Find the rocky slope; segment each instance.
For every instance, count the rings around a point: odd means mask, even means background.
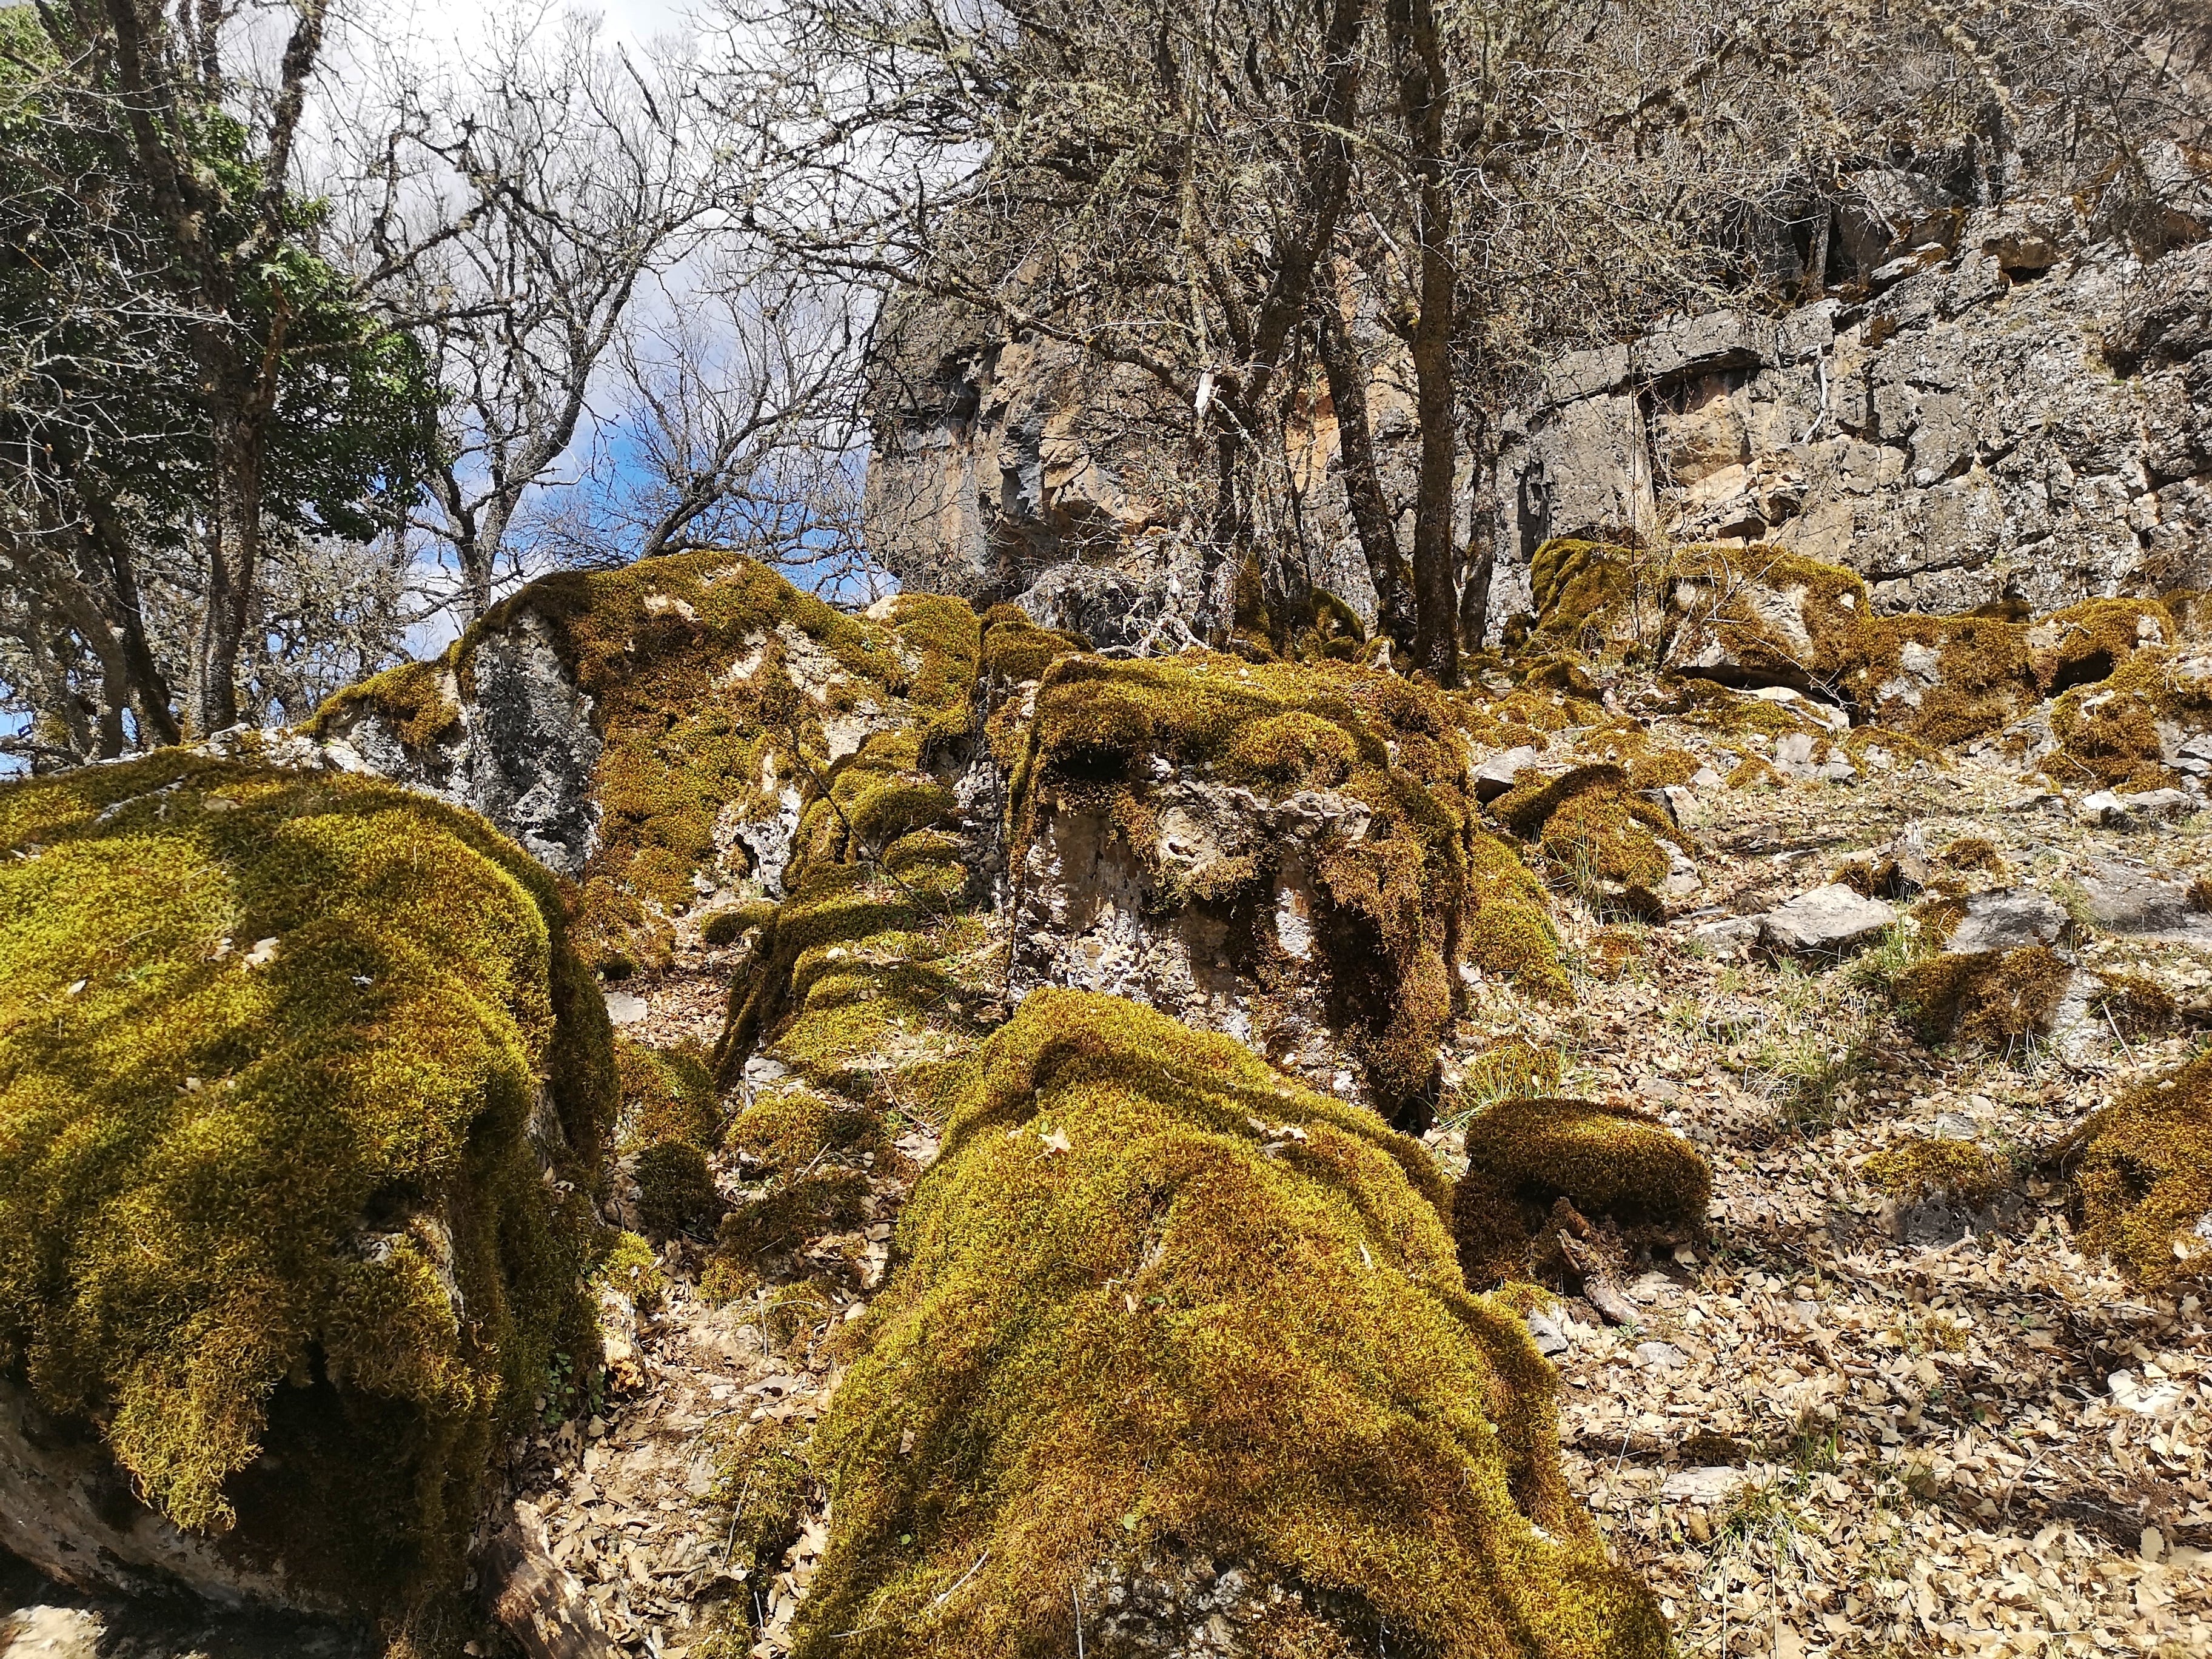
[[[698,555],[533,589],[439,665],[362,688],[259,759],[302,780],[371,766],[471,805],[573,877],[579,941],[617,1024],[621,1092],[597,1277],[605,1367],[505,1445],[478,1624],[435,1638],[481,1652],[1073,1651],[1133,1654],[1656,1650],[1771,1653],[2195,1651],[2212,1638],[2212,1486],[2204,1459],[2212,1115],[2201,1051],[2212,1011],[2212,893],[2204,886],[2212,646],[2189,595],[2057,617],[1885,616],[1854,573],[1769,549],[1638,550],[1561,542],[1539,550],[1534,627],[1449,696],[1346,663],[1097,655],[1020,612],[905,597],[861,619],[811,604],[743,560]],[[22,1582],[4,1653],[294,1651],[264,1627],[183,1622]],[[556,711],[518,753],[501,708]]]

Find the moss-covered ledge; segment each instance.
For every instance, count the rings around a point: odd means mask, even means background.
[[[795,1638],[799,1656],[1073,1653],[1079,1619],[1091,1652],[1138,1637],[1131,1620],[1177,1617],[1178,1598],[1146,1590],[1203,1573],[1215,1591],[1191,1618],[1229,1620],[1243,1651],[1284,1656],[1367,1652],[1386,1623],[1392,1650],[1449,1655],[1656,1656],[1667,1649],[1663,1623],[1649,1594],[1613,1565],[1559,1473],[1551,1374],[1509,1307],[1466,1292],[1440,1212],[1447,1194],[1425,1151],[1361,1109],[1299,1089],[1242,1048],[1115,998],[1040,988],[948,1083],[945,1147],[902,1217],[893,1280],[865,1322],[866,1347],[837,1393],[813,1461],[834,1477],[832,1543]]]
[[[108,1529],[88,1550],[64,1513],[12,1521],[2,1542],[49,1568],[133,1588],[177,1577],[205,1593],[395,1614],[459,1585],[495,1440],[532,1409],[555,1352],[595,1358],[596,1336],[580,1291],[614,1092],[605,1006],[568,942],[555,882],[473,816],[363,778],[283,773],[173,753],[0,787],[0,1372],[21,1409],[106,1460],[86,1511]]]

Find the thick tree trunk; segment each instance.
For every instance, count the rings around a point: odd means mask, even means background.
[[[1324,261],[1321,272],[1319,350],[1338,424],[1340,453],[1349,506],[1376,598],[1377,630],[1410,656],[1413,649],[1414,632],[1408,576],[1376,460],[1366,395],[1367,373],[1343,321],[1336,286]]]
[[[196,734],[203,738],[236,724],[239,718],[237,674],[246,632],[254,609],[260,542],[262,433],[251,417],[234,409],[217,410],[215,421],[217,501],[212,531],[207,543],[206,592],[196,648],[192,716]]]
[[[1458,600],[1453,584],[1453,477],[1456,455],[1453,377],[1450,355],[1455,283],[1451,251],[1452,219],[1443,162],[1449,85],[1432,0],[1391,0],[1391,34],[1398,54],[1401,110],[1416,173],[1419,299],[1412,336],[1420,449],[1413,556],[1417,663],[1443,687],[1458,684]]]

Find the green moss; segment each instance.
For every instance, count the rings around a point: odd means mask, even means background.
[[[1589,1217],[1606,1216],[1628,1226],[1656,1228],[1677,1235],[1701,1231],[1711,1196],[1711,1173],[1705,1158],[1686,1140],[1635,1109],[1568,1099],[1537,1098],[1502,1102],[1477,1115],[1468,1125],[1465,1145],[1470,1168],[1497,1190],[1546,1207],[1562,1196]]]
[[[386,670],[336,693],[317,710],[309,728],[318,738],[329,738],[342,726],[365,714],[380,714],[392,723],[404,747],[422,751],[460,726],[460,711],[448,693],[449,671],[443,661],[409,662]]]
[[[1634,568],[1638,556],[1632,549],[1585,539],[1555,538],[1540,544],[1531,557],[1530,575],[1540,631],[1572,637],[1594,629],[1614,630],[1636,587]]]
[[[1239,1046],[1118,1000],[1048,989],[1034,992],[949,1088],[944,1150],[902,1214],[900,1270],[871,1312],[869,1346],[837,1391],[813,1454],[832,1481],[832,1538],[793,1642],[798,1656],[1072,1652],[1074,1609],[1084,1585],[1185,1551],[1238,1565],[1255,1583],[1285,1586],[1318,1627],[1352,1608],[1387,1621],[1395,1646],[1438,1654],[1660,1654],[1666,1634],[1650,1597],[1609,1562],[1589,1521],[1571,1504],[1558,1467],[1550,1376],[1511,1311],[1466,1296],[1436,1206],[1446,1195],[1425,1152],[1360,1109],[1297,1089]]]
[[[742,901],[715,910],[701,926],[701,941],[712,948],[738,943],[747,933],[767,924],[777,911],[775,902],[764,900]]]
[[[1038,680],[1050,665],[1062,656],[1088,650],[1088,642],[1074,634],[1037,627],[1018,606],[1004,603],[986,611],[981,619],[980,670],[989,679],[1017,684]]]
[[[1222,759],[1224,774],[1239,781],[1273,788],[1309,787],[1335,787],[1346,781],[1358,758],[1353,738],[1340,725],[1299,709],[1258,720],[1237,732]]]
[[[635,1156],[635,1176],[640,1190],[639,1215],[647,1235],[665,1238],[681,1233],[710,1236],[724,1206],[705,1155],[697,1146],[679,1141],[663,1141],[646,1148]]]
[[[1581,765],[1556,779],[1535,778],[1517,786],[1491,805],[1493,815],[1516,835],[1534,842],[1555,864],[1585,881],[1612,882],[1647,890],[1655,889],[1667,878],[1671,866],[1661,840],[1681,843],[1684,838],[1661,808],[1635,793],[1627,773],[1616,764]]]
[[[0,1367],[21,1375],[46,1408],[94,1427],[145,1501],[180,1526],[283,1554],[290,1571],[351,1601],[455,1585],[491,1446],[527,1412],[556,1347],[584,1361],[597,1352],[580,1288],[616,1093],[604,1005],[570,950],[555,883],[477,819],[419,795],[358,778],[272,773],[172,753],[0,790]],[[557,1187],[541,1176],[532,1146],[555,1158]],[[443,1284],[458,1284],[469,1317],[459,1320]],[[264,1449],[284,1461],[282,1478],[264,1475]]]
[[[668,1280],[649,1242],[634,1232],[617,1231],[592,1272],[592,1279],[629,1298],[641,1316],[649,1316],[658,1310],[665,1295]]]
[[[599,816],[597,848],[584,875],[579,930],[586,959],[611,973],[667,963],[674,939],[669,920],[696,902],[702,889],[729,888],[748,877],[744,848],[716,833],[725,814],[756,820],[774,816],[783,789],[807,787],[831,749],[826,723],[894,709],[908,719],[915,763],[925,767],[934,745],[965,737],[978,658],[978,621],[965,602],[919,595],[896,599],[888,622],[850,616],[800,592],[772,569],[725,550],[709,550],[647,560],[612,571],[562,573],[533,583],[485,616],[435,664],[410,665],[341,695],[317,717],[325,729],[349,708],[377,707],[398,720],[410,748],[440,720],[441,688],[451,680],[472,696],[476,661],[486,641],[534,620],[591,703],[603,747],[592,788]],[[884,799],[872,829],[896,835],[899,813],[921,811],[918,802]]]
[[[2102,684],[2067,691],[2051,708],[2051,726],[2061,745],[2060,752],[2045,761],[2045,770],[2058,782],[2075,784],[2092,782],[2114,787],[2148,788],[2164,787],[2174,781],[2164,765],[2158,726],[2161,721],[2194,730],[2212,723],[2212,678],[2183,672],[2180,652],[2145,648],[2134,653]]]
[[[1472,913],[1466,931],[1467,958],[1484,972],[1513,981],[1524,994],[1548,1000],[1571,1000],[1571,986],[1559,957],[1559,942],[1543,888],[1510,847],[1491,836],[1476,833],[1470,845]]]
[[[807,1437],[803,1426],[771,1418],[757,1424],[729,1428],[726,1419],[719,1425],[710,1449],[714,1472],[711,1501],[728,1516],[722,1562],[733,1573],[746,1573],[763,1569],[773,1571],[799,1535],[812,1478]]]
[[[2099,989],[2090,996],[2090,1009],[2124,1038],[2140,1040],[2161,1036],[2180,1024],[2180,1009],[2172,995],[2155,981],[2142,975],[2119,972],[2100,973]]]
[[[1893,989],[1901,1012],[1929,1042],[2008,1042],[2046,1032],[2075,969],[2045,945],[2029,945],[2009,951],[1938,955],[1905,968],[1896,975]]]
[[[2010,1165],[1972,1141],[1953,1138],[1910,1138],[1871,1157],[1864,1166],[1865,1177],[1881,1191],[1899,1198],[1912,1199],[1945,1194],[1975,1209],[1987,1208],[2010,1184]]]
[[[2146,1282],[2204,1272],[2212,1249],[2194,1231],[2201,1217],[2212,1211],[2212,1049],[2156,1079],[2136,1088],[2116,1103],[2095,1113],[2057,1150],[2057,1165],[2071,1177],[2078,1210],[2080,1241],[2086,1248],[2110,1254]]]
[[[720,1132],[720,1114],[711,1075],[709,1057],[701,1044],[686,1044],[662,1051],[619,1036],[614,1042],[614,1053],[623,1104],[617,1144],[625,1152],[672,1140],[705,1149],[717,1145]]]
[[[2001,879],[2008,873],[2006,863],[1996,845],[1985,837],[1968,836],[1956,839],[1946,847],[1939,856],[1944,864],[1956,871],[1980,871]]]

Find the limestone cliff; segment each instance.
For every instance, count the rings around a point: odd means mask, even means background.
[[[1954,612],[2006,599],[2043,611],[2085,598],[2212,586],[2212,426],[2210,187],[2176,151],[2170,220],[2150,242],[2118,240],[2065,200],[1973,208],[1913,174],[1867,173],[1838,218],[1828,298],[1791,310],[1719,310],[1662,324],[1633,341],[1559,355],[1534,374],[1528,396],[1483,411],[1461,467],[1455,538],[1494,554],[1490,637],[1534,607],[1528,563],[1541,542],[1560,535],[1778,542],[1865,576],[1878,609]],[[1111,568],[1127,586],[1102,622],[1142,603],[1195,610],[1197,559],[1177,531],[1206,463],[1183,440],[1191,421],[1128,371],[1087,368],[1072,347],[1005,337],[974,315],[910,305],[887,333],[867,492],[871,537],[888,567],[915,586],[1011,599],[1069,559]],[[1371,624],[1375,602],[1345,495],[1334,412],[1317,376],[1300,394],[1284,464],[1297,486],[1294,547],[1278,550]],[[1409,535],[1414,432],[1403,356],[1370,316],[1354,318],[1377,365],[1368,394],[1385,492]],[[1076,611],[1040,592],[1039,620],[1073,627]]]

